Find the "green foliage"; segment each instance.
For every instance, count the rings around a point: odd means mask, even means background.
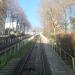
[[[71,24],[74,25],[75,25],[75,17],[71,17]]]
[[[32,41],[30,42],[29,42],[21,48],[19,49],[21,50],[17,50],[16,48],[15,53],[14,52],[13,48],[11,49],[11,53],[10,55],[10,51],[9,51],[4,54],[0,55],[0,68],[1,70],[4,66],[5,68],[5,64],[6,66],[8,62],[14,58],[22,58],[23,56],[24,55],[29,51],[33,43]]]
[[[24,55],[29,51],[31,47],[33,42],[30,42],[28,43],[24,46],[17,52],[16,53],[14,56],[16,58],[20,58]]]
[[[6,30],[5,28],[5,34],[8,35],[10,30],[9,29],[8,27]]]

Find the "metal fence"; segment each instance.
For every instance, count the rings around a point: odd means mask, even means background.
[[[59,56],[63,59],[66,64],[70,66],[68,67],[71,67],[75,72],[75,57],[74,57],[64,50],[59,46],[59,47],[56,45],[51,46],[53,47],[53,51],[54,49],[56,53],[57,52]]]
[[[21,42],[16,43],[13,45],[9,47],[4,49],[5,50],[0,51],[0,68],[1,70],[1,66],[4,64],[8,64],[6,63],[15,56],[17,52],[19,52],[23,46],[29,41],[28,39],[24,39],[20,41]],[[19,54],[20,54],[21,53],[19,53]]]

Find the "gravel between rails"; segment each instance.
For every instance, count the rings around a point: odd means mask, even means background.
[[[41,40],[38,40],[41,42],[38,42],[34,45],[29,53],[23,57],[23,58],[20,62],[15,70],[16,71],[12,74],[15,75],[52,75],[52,73],[49,67],[49,66],[46,55],[44,50],[43,43],[42,45]]]

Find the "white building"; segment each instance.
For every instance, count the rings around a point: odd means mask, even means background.
[[[10,28],[11,29],[15,29],[16,31],[16,27],[17,23],[16,22],[10,23],[12,22],[6,22],[5,25],[5,29]]]

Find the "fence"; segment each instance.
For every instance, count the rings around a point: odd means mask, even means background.
[[[16,43],[29,37],[31,36],[25,35],[23,36],[12,36],[4,37],[0,37],[0,51],[5,49],[7,47],[12,45]]]
[[[29,41],[30,41],[29,38],[28,39],[24,39],[18,42],[11,46],[7,48],[5,48],[5,49],[0,51],[0,70],[3,66],[3,65],[7,64],[7,63],[12,57],[13,59],[13,55],[14,57],[18,51],[19,52],[22,47]]]
[[[59,46],[59,47],[56,45],[52,45],[54,51],[55,50],[58,54],[64,61],[67,65],[69,65],[75,72],[75,57],[74,57],[68,53]]]

